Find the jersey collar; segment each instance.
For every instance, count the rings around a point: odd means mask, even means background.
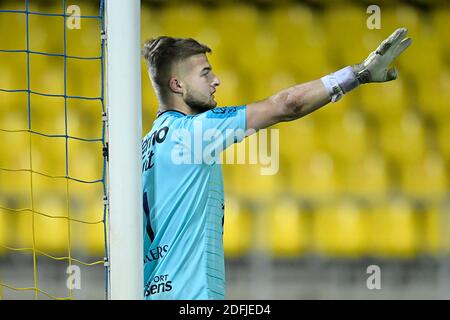
[[[159,118],[162,115],[168,112],[176,112],[182,114],[184,116],[186,116],[186,114],[180,111],[172,109],[169,109],[162,112],[160,111],[157,112],[157,117],[155,118]]]

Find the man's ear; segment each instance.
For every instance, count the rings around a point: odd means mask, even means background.
[[[182,85],[179,80],[175,77],[171,77],[169,80],[169,86],[172,91],[176,93],[183,93],[183,89]]]

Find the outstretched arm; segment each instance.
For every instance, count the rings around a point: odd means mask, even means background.
[[[246,116],[247,120],[247,129],[253,129],[257,130],[268,127],[279,122],[290,121],[300,118],[318,109],[331,101],[335,102],[340,99],[343,95],[357,87],[361,84],[373,82],[385,82],[397,79],[397,72],[395,68],[389,68],[390,63],[408,47],[411,43],[411,39],[406,37],[407,33],[407,29],[401,28],[395,31],[392,35],[382,42],[378,48],[368,56],[368,58],[362,63],[347,67],[319,79],[285,89],[264,100],[249,104],[247,106]]]

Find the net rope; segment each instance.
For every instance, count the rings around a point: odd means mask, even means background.
[[[12,10],[0,9],[0,14],[18,14],[24,16],[26,31],[26,48],[8,49],[0,49],[0,53],[26,54],[27,88],[0,88],[0,92],[13,93],[21,92],[27,94],[27,105],[28,127],[18,130],[12,130],[0,128],[0,132],[15,133],[28,133],[29,161],[29,168],[12,168],[0,167],[0,172],[8,172],[12,173],[21,172],[29,173],[31,206],[26,208],[11,208],[0,203],[0,214],[8,214],[27,213],[31,216],[32,247],[14,247],[0,243],[0,247],[9,252],[31,253],[33,260],[33,287],[17,287],[12,283],[5,283],[0,273],[0,299],[3,298],[5,288],[16,291],[29,291],[34,292],[35,300],[39,299],[39,293],[51,299],[64,300],[70,300],[74,298],[74,290],[72,286],[72,281],[68,281],[69,287],[67,296],[59,297],[40,288],[39,284],[37,258],[39,254],[55,261],[66,261],[69,268],[75,263],[88,267],[104,264],[105,268],[105,298],[107,298],[108,286],[108,279],[107,260],[108,255],[107,238],[107,214],[108,210],[107,191],[107,144],[105,139],[106,121],[106,110],[104,96],[104,70],[105,62],[104,55],[105,39],[102,35],[104,34],[104,0],[99,1],[99,15],[80,15],[79,19],[93,19],[98,22],[99,55],[93,56],[80,56],[67,54],[67,46],[66,27],[67,19],[70,15],[66,13],[67,7],[66,0],[61,0],[61,8],[63,13],[54,13],[31,11],[29,0],[24,0],[25,10]],[[102,111],[102,122],[101,137],[87,138],[68,135],[68,99],[92,101],[96,100],[100,102]],[[69,140],[75,140],[87,143],[101,142],[103,155],[103,166],[101,179],[91,180],[85,180],[71,176],[69,168]],[[46,93],[33,90],[30,80],[30,59],[32,55],[63,58],[64,78],[63,93]],[[61,17],[61,26],[64,30],[63,35],[64,44],[62,53],[52,53],[40,51],[35,51],[30,48],[30,28],[29,19],[30,15]],[[96,97],[68,95],[67,91],[67,64],[68,60],[91,60],[99,63],[101,72],[99,76],[101,82],[100,91]],[[32,125],[31,99],[32,95],[64,99],[64,134],[47,134],[33,130]],[[103,191],[103,218],[90,221],[72,217],[71,213],[69,181],[84,184],[100,184]],[[51,139],[65,139],[65,175],[51,175],[33,168],[32,135],[36,135]],[[90,261],[84,261],[73,256],[72,231],[70,221],[86,225],[103,225],[104,247],[104,260]],[[52,179],[60,179],[65,181],[65,194],[66,198],[65,215],[54,215],[36,210],[35,204],[36,192],[34,182],[35,174]],[[37,247],[36,242],[36,216],[48,219],[67,219],[67,255],[61,256],[53,255]]]

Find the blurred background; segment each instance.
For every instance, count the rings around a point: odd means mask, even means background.
[[[259,165],[223,165],[226,192],[224,243],[226,247],[227,299],[450,299],[450,212],[449,181],[450,159],[450,30],[447,25],[450,18],[450,3],[445,1],[237,1],[142,1],[142,41],[161,35],[192,37],[212,48],[209,59],[221,83],[215,95],[219,106],[239,105],[265,98],[281,89],[321,77],[347,65],[359,63],[399,26],[407,27],[414,43],[398,60],[399,80],[385,84],[369,84],[348,94],[336,104],[331,104],[297,121],[275,125],[279,132],[279,170],[276,175],[262,176]],[[82,14],[81,29],[65,30],[62,16],[29,15],[28,29],[24,13],[0,12],[0,75],[0,173],[0,296],[5,299],[66,298],[103,299],[105,289],[104,255],[104,187],[102,69],[99,9],[99,1],[70,1],[67,5],[79,5]],[[156,116],[158,104],[143,62],[142,67],[143,103],[143,135],[149,131]],[[62,14],[62,1],[29,0],[29,11]],[[68,265],[80,266],[81,290],[69,290],[66,286]],[[381,289],[368,290],[368,266],[377,265],[381,271]],[[381,29],[369,29],[367,7],[373,4],[380,6]],[[0,10],[25,10],[24,1],[2,1]],[[73,58],[33,54],[10,51],[27,49],[27,41],[30,51],[65,54]]]

